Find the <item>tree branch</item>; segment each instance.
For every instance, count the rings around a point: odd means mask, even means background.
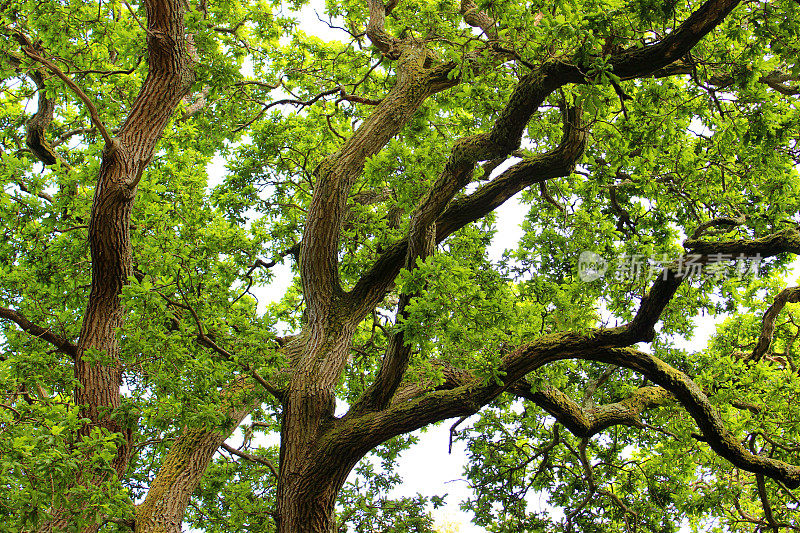
[[[56,103],[46,95],[44,79],[39,69],[33,69],[28,75],[38,89],[38,107],[37,111],[26,124],[26,134],[25,143],[34,155],[45,165],[53,165],[60,161],[65,163],[54,150],[51,144],[47,140],[45,132],[52,122]],[[34,50],[34,45],[25,34],[17,30],[11,30],[14,37],[21,46],[23,52],[27,49]]]
[[[639,416],[645,411],[673,400],[671,394],[664,388],[651,386],[638,389],[629,397],[621,401],[585,409],[559,390],[547,385],[535,391],[531,391],[531,385],[526,379],[521,379],[508,388],[507,392],[531,401],[546,411],[577,437],[589,438],[614,425],[641,426]]]
[[[262,103],[262,108],[254,117],[243,124],[234,128],[233,132],[237,133],[247,128],[262,117],[267,111],[273,107],[280,105],[290,105],[302,107],[306,107],[311,105],[323,98],[340,92],[340,86],[320,93],[304,101],[296,99],[283,99],[268,103]]]
[[[794,488],[800,485],[800,469],[784,463],[753,457],[725,430],[718,415],[711,408],[706,396],[688,377],[652,356],[624,347],[653,339],[655,325],[664,309],[686,276],[674,265],[665,269],[642,300],[639,309],[631,322],[621,327],[596,329],[586,333],[561,332],[545,335],[512,351],[502,359],[495,373],[504,377],[504,383],[493,381],[486,383],[464,371],[450,376],[439,390],[424,392],[424,385],[412,396],[404,396],[403,401],[396,401],[379,413],[350,413],[341,419],[342,431],[347,431],[350,445],[354,442],[363,443],[369,449],[386,438],[413,430],[433,422],[474,413],[527,374],[550,362],[566,359],[583,359],[604,362],[636,370],[674,395],[694,417],[708,442],[717,453],[741,468],[753,472],[761,472]],[[759,239],[709,243],[694,241],[687,243],[703,250],[706,255],[700,257],[700,262],[711,263],[719,260],[721,250],[731,253],[758,252],[763,258],[786,252],[800,253],[800,232],[791,229]]]
[[[787,229],[756,239],[742,239],[727,241],[712,241],[688,240],[684,242],[684,247],[694,253],[707,256],[714,254],[732,255],[739,254],[750,257],[759,257],[764,258],[774,256],[780,253],[787,253],[800,254],[800,233],[797,229],[787,228]]]
[[[22,50],[28,57],[42,64],[52,73],[62,80],[78,97],[86,106],[90,114],[92,122],[99,131],[105,142],[107,148],[111,148],[114,144],[112,138],[101,119],[95,105],[78,85],[53,63],[47,59],[41,56],[31,47],[23,47]]]
[[[278,473],[276,467],[269,459],[251,454],[237,449],[223,442],[220,446],[230,453],[237,456],[252,462],[264,465],[268,467],[275,479],[278,479]]]
[[[487,215],[517,193],[533,184],[555,177],[568,175],[583,152],[585,140],[585,131],[579,123],[580,109],[570,107],[565,113],[563,134],[559,146],[553,151],[526,159],[512,166],[470,195],[450,201],[459,177],[453,177],[449,185],[441,176],[436,186],[450,185],[451,191],[442,191],[449,194],[432,194],[428,207],[430,213],[446,207],[436,220],[436,243],[440,242],[462,227]],[[389,247],[356,284],[350,294],[350,300],[358,305],[356,313],[367,313],[382,299],[391,286],[401,267],[407,251],[407,237]]]
[[[768,350],[771,344],[775,328],[775,323],[778,316],[787,303],[796,303],[800,302],[800,287],[793,287],[785,289],[778,294],[763,316],[761,332],[757,343],[748,359],[755,361],[759,361]]]
[[[185,509],[192,495],[219,446],[225,447],[224,442],[241,422],[253,409],[256,404],[252,403],[237,407],[231,407],[230,402],[249,385],[245,382],[240,382],[228,391],[227,405],[220,408],[226,409],[231,423],[225,430],[210,430],[203,428],[185,428],[169,449],[155,478],[151,483],[144,501],[135,507],[136,528],[146,531],[164,530],[165,525],[181,524]]]
[[[395,60],[399,58],[401,54],[399,47],[400,41],[385,31],[385,18],[390,9],[380,0],[367,0],[369,11],[369,19],[367,26],[366,34],[375,47],[380,50],[383,55],[389,59]],[[396,4],[395,0],[391,5],[392,9]]]
[[[735,435],[730,433],[702,390],[685,374],[652,355],[629,348],[618,348],[605,345],[591,347],[591,335],[585,336],[582,343],[574,334],[560,334],[561,340],[552,339],[548,342],[537,341],[535,350],[532,346],[525,348],[532,371],[550,362],[568,359],[581,359],[617,365],[639,372],[674,396],[693,418],[702,432],[704,439],[717,454],[744,470],[765,475],[781,482],[792,488],[800,487],[800,467],[777,460],[754,455],[745,449]],[[328,446],[364,446],[368,449],[390,436],[411,431],[435,421],[471,414],[497,396],[496,392],[508,388],[494,384],[483,384],[473,378],[454,388],[433,391],[421,397],[395,404],[380,413],[366,414],[354,419],[342,418],[342,430],[336,433]],[[345,425],[348,440],[340,442],[338,437],[344,434]]]
[[[263,378],[257,370],[253,368],[250,364],[238,361],[234,355],[220,346],[210,337],[205,333],[202,322],[194,308],[188,304],[182,304],[172,300],[162,293],[158,293],[161,297],[171,305],[188,310],[194,319],[198,331],[197,340],[198,344],[210,349],[216,353],[224,360],[230,362],[235,363],[247,372],[268,392],[275,397],[278,401],[282,401],[282,393],[278,389]]]
[[[495,21],[484,12],[479,9],[476,3],[472,0],[461,0],[460,7],[460,11],[466,23],[473,27],[481,29],[490,41],[496,41],[498,38],[497,30],[495,26]]]
[[[415,294],[409,293],[400,294],[395,323],[401,328],[391,335],[381,366],[373,384],[366,390],[359,401],[354,405],[354,409],[380,409],[389,404],[404,376],[410,360],[411,350],[411,344],[406,343],[402,323],[407,317],[406,307]],[[409,231],[407,253],[405,268],[410,271],[416,269],[417,261],[423,261],[434,252],[435,242],[435,212],[427,211],[425,202],[412,218]]]
[[[611,56],[609,62],[613,67],[613,72],[622,79],[629,79],[649,75],[681,59],[704,37],[723,21],[732,10],[738,5],[740,0],[708,0],[685,20],[680,26],[659,42],[640,48],[636,48]]]
[[[0,317],[11,321],[15,323],[24,331],[35,337],[45,341],[57,348],[58,350],[74,359],[77,353],[77,349],[76,345],[62,337],[51,332],[50,329],[42,327],[29,321],[26,317],[17,311],[4,307],[0,307]]]
[[[322,319],[342,294],[339,283],[338,266],[338,240],[345,214],[348,197],[355,181],[362,171],[367,158],[379,152],[391,138],[397,134],[432,91],[432,86],[435,80],[425,65],[427,52],[422,44],[415,41],[403,45],[403,54],[397,66],[397,81],[381,102],[337,152],[326,157],[315,171],[317,178],[302,241],[301,260],[300,268],[310,324]]]
[[[560,87],[571,83],[580,84],[587,83],[586,73],[577,66],[559,62],[549,62],[520,79],[505,107],[499,114],[490,132],[459,140],[453,148],[442,175],[457,179],[467,179],[477,161],[490,161],[505,157],[519,147],[523,131],[533,114],[551,93]],[[618,76],[628,78],[647,76],[678,60],[724,19],[740,0],[708,0],[671,34],[657,43],[611,56],[609,60]],[[399,242],[389,248],[362,277],[352,291],[350,300],[357,303],[356,316],[363,316],[382,299],[398,273],[406,252],[404,244]],[[441,241],[452,232],[496,208],[521,188],[499,188],[498,178],[469,197],[453,204],[437,223],[437,243]],[[503,175],[510,177],[517,173],[516,183],[528,180],[527,185],[570,172],[583,147],[583,135],[573,135],[570,147],[562,145],[561,149],[513,166]],[[540,174],[534,178],[527,167],[534,167]],[[572,149],[573,157],[564,157],[568,148]],[[481,214],[475,217],[476,208]]]
[[[691,237],[692,240],[696,240],[703,236],[709,229],[719,226],[723,226],[729,228],[738,226],[745,223],[746,219],[742,216],[738,217],[721,217],[710,220],[703,223],[694,231]]]

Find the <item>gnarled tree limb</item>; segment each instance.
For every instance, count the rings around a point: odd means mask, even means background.
[[[800,287],[794,287],[785,289],[778,294],[763,316],[761,332],[757,343],[749,357],[750,360],[759,361],[769,349],[771,344],[775,328],[775,323],[778,316],[787,303],[796,303],[800,302]]]
[[[0,307],[0,317],[11,321],[15,323],[24,331],[35,337],[43,340],[53,345],[60,351],[73,358],[76,358],[77,346],[63,337],[53,333],[50,329],[42,327],[30,321],[21,313],[10,308]]]
[[[113,140],[109,132],[100,118],[97,108],[81,88],[52,62],[40,55],[36,50],[31,47],[23,47],[22,50],[28,57],[41,64],[65,83],[87,107],[93,124],[98,129],[106,144],[106,148],[113,147]]]
[[[557,389],[547,385],[532,391],[530,383],[522,378],[508,388],[507,392],[531,401],[546,411],[576,436],[586,438],[593,436],[614,425],[640,426],[641,422],[639,417],[644,411],[664,404],[673,399],[671,395],[665,388],[652,386],[639,388],[630,397],[613,403],[596,406],[586,409]]]

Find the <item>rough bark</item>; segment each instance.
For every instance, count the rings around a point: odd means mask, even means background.
[[[55,108],[55,101],[47,97],[43,74],[39,69],[32,69],[28,75],[35,84],[38,91],[38,111],[27,121],[25,143],[34,155],[45,165],[55,165],[60,159],[53,149],[46,136],[46,131],[53,119]],[[15,31],[13,35],[22,47],[29,50],[42,51],[21,32]]]
[[[180,533],[184,514],[192,494],[199,484],[202,476],[215,453],[247,414],[251,412],[254,406],[252,402],[229,410],[229,427],[227,431],[202,428],[185,428],[170,448],[160,467],[158,474],[151,484],[144,501],[135,509],[135,533]],[[252,386],[252,382],[243,381],[240,385],[234,386],[229,392],[231,399],[234,403],[241,393]]]
[[[749,454],[727,430],[705,395],[689,377],[654,357],[628,348],[639,342],[652,340],[656,322],[684,279],[676,267],[668,267],[653,285],[630,323],[620,327],[594,330],[584,333],[562,332],[545,335],[530,343],[516,348],[503,358],[499,370],[506,380],[502,383],[481,381],[468,371],[451,373],[445,383],[437,387],[412,385],[410,391],[399,391],[394,402],[382,411],[362,412],[353,410],[337,422],[332,438],[328,439],[329,454],[342,453],[344,447],[368,450],[387,439],[448,418],[470,415],[511,387],[527,374],[551,362],[567,359],[582,359],[603,362],[629,368],[641,373],[670,393],[684,406],[697,423],[714,451],[740,468],[778,479],[790,486],[800,485],[800,468]],[[787,252],[800,253],[800,231],[787,230],[759,239],[709,243],[690,242],[686,244],[705,251],[700,262],[713,262],[723,249],[727,253],[755,253],[768,257]]]
[[[114,411],[120,406],[121,368],[117,332],[125,320],[120,298],[122,288],[133,273],[130,234],[131,211],[138,184],[166,124],[193,80],[193,68],[184,34],[183,18],[184,4],[177,0],[151,0],[146,2],[148,25],[148,75],[132,108],[116,139],[106,145],[96,185],[89,227],[89,240],[92,263],[91,291],[75,353],[75,376],[79,383],[75,393],[75,401],[80,407],[82,415],[90,420],[80,433],[87,436],[95,427],[123,436],[112,464],[119,476],[126,470],[130,457],[132,428],[123,426]],[[66,528],[71,522],[71,513],[79,513],[81,509],[58,509],[54,520],[43,527],[46,531]],[[84,472],[83,483],[97,483],[106,477],[100,473]],[[98,527],[90,526],[86,531],[94,531]]]
[[[641,425],[640,416],[644,411],[664,404],[673,398],[665,388],[652,386],[639,388],[629,397],[617,402],[586,408],[580,405],[562,392],[548,385],[543,386],[537,390],[532,390],[530,384],[525,380],[520,380],[509,388],[508,392],[531,401],[546,411],[575,435],[582,438],[589,438],[612,426],[620,425],[637,426]]]
[[[122,427],[110,414],[120,405],[121,372],[117,331],[125,319],[120,297],[122,288],[133,273],[130,234],[131,211],[138,184],[164,128],[180,100],[191,85],[193,77],[183,26],[183,3],[172,0],[153,0],[146,3],[148,18],[148,75],[127,119],[120,130],[118,138],[104,150],[93,202],[89,227],[89,239],[92,262],[92,279],[90,295],[79,338],[75,374],[81,385],[76,391],[76,400],[92,423],[84,432],[90,431],[93,426],[103,427],[114,433],[130,434],[130,429]],[[119,451],[113,465],[119,474],[126,469],[129,456],[129,437]],[[101,355],[96,362],[87,358],[85,352],[90,349]]]
[[[503,358],[499,372],[506,376],[505,383],[485,383],[466,371],[452,374],[444,385],[402,387],[410,355],[401,332],[392,338],[374,384],[346,416],[334,418],[334,392],[347,362],[355,329],[360,320],[384,298],[402,267],[413,268],[416,260],[433,253],[433,244],[492,211],[523,188],[570,173],[583,151],[585,140],[578,109],[566,110],[563,140],[555,150],[520,161],[469,195],[458,198],[479,163],[503,160],[519,148],[524,130],[546,99],[561,86],[591,82],[583,66],[551,60],[523,76],[489,131],[456,141],[435,185],[413,213],[408,235],[387,249],[348,294],[341,289],[338,269],[339,237],[346,217],[348,197],[368,158],[379,152],[406,124],[430,95],[460,82],[447,76],[457,65],[439,64],[413,36],[399,39],[385,31],[384,22],[393,5],[370,0],[367,36],[386,58],[397,61],[397,83],[344,145],[320,163],[300,251],[300,272],[307,309],[306,320],[278,394],[283,404],[276,516],[280,533],[331,531],[336,496],[352,467],[371,449],[390,438],[446,418],[472,414],[506,390],[528,394],[580,435],[587,436],[614,423],[633,423],[642,409],[674,396],[695,419],[713,449],[739,467],[779,479],[791,487],[800,484],[800,469],[748,453],[726,430],[705,396],[689,378],[653,357],[626,347],[653,338],[655,324],[685,277],[669,267],[643,299],[635,318],[625,326],[580,333],[555,333],[515,348]],[[130,218],[138,184],[163,129],[192,82],[191,60],[183,29],[183,3],[178,0],[147,0],[149,71],[145,83],[117,138],[107,144],[95,193],[89,231],[92,262],[92,288],[77,347],[7,311],[5,315],[25,330],[75,354],[75,374],[80,383],[75,399],[91,422],[85,432],[97,427],[127,436],[113,463],[120,475],[128,465],[131,433],[112,414],[120,404],[120,362],[116,332],[125,319],[119,293],[131,274]],[[177,532],[192,490],[226,435],[218,431],[186,429],[172,446],[144,502],[136,508],[136,532]],[[638,371],[662,387],[644,389],[626,401],[597,408],[590,416],[553,390],[526,393],[518,388],[525,375],[548,363],[565,359],[582,359],[612,363]],[[656,74],[682,58],[736,7],[738,0],[708,0],[661,42],[613,55],[608,61],[623,80]],[[725,243],[687,242],[686,247],[703,255],[738,252],[766,256],[800,249],[800,233],[789,231],[758,240]],[[460,7],[467,23],[482,29],[491,41],[498,39],[493,20],[465,0]],[[402,295],[397,315],[401,318],[412,295]],[[52,526],[66,526],[70,517],[63,512]],[[245,414],[240,409],[232,416],[238,423]]]
[[[339,474],[320,478],[308,472],[316,466],[319,445],[334,422],[334,401],[333,390],[349,351],[349,342],[354,332],[354,325],[345,327],[332,321],[323,328],[312,329],[297,367],[293,371],[289,386],[283,392],[283,412],[276,511],[280,532],[309,531],[327,531],[331,523],[335,498],[349,471],[358,459],[350,464],[340,456],[330,456],[320,459],[330,464],[348,463]]]
[[[776,325],[775,323],[778,316],[787,303],[796,303],[800,302],[800,287],[793,287],[781,291],[776,297],[765,313],[762,322],[762,329],[757,343],[749,357],[752,360],[758,361],[766,354],[770,347]]]

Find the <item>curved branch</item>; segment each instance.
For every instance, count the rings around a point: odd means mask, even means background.
[[[584,358],[623,366],[641,373],[655,383],[670,391],[689,413],[698,425],[710,447],[719,455],[744,470],[758,474],[762,474],[785,483],[789,488],[797,488],[800,484],[800,468],[782,461],[751,454],[741,443],[724,425],[723,421],[701,389],[684,373],[670,366],[654,356],[629,348],[601,348],[590,353]]]
[[[778,316],[787,303],[796,303],[800,302],[800,287],[793,287],[785,289],[778,294],[763,316],[761,332],[757,343],[749,357],[750,360],[759,361],[768,350],[771,344],[775,328],[775,323]]]
[[[522,378],[508,388],[507,392],[531,401],[546,411],[575,435],[582,438],[589,438],[610,427],[617,425],[640,426],[641,422],[639,418],[644,411],[664,404],[672,400],[672,395],[664,388],[655,386],[643,387],[635,391],[630,397],[615,403],[601,405],[590,409],[583,409],[579,404],[557,389],[547,385],[532,392],[530,383]]]
[[[724,226],[729,228],[741,225],[746,221],[744,215],[739,217],[721,217],[710,220],[703,223],[694,231],[691,237],[692,240],[696,240],[703,236],[709,229],[719,226]]]
[[[470,181],[476,162],[467,162],[460,165],[453,162],[457,152],[454,148],[454,153],[441,175],[412,217],[406,248],[405,268],[413,271],[419,258],[423,260],[433,252],[434,243],[440,241],[438,229],[439,225],[437,219],[456,193]],[[357,411],[364,409],[383,408],[390,402],[404,376],[409,360],[411,347],[405,343],[403,330],[392,335],[377,378],[353,408]],[[561,145],[557,151],[558,156],[573,161],[583,152],[583,132],[579,126],[580,108],[570,108],[565,114],[565,133]],[[358,285],[349,295],[357,305],[355,313],[359,316],[376,304],[374,300],[384,288],[379,285],[369,287],[374,299],[364,298],[358,293]],[[412,295],[402,294],[398,309],[399,321],[405,317],[405,308]],[[503,179],[503,174],[494,181]],[[386,277],[383,280],[389,280],[394,278]]]
[[[450,201],[447,197],[434,193],[430,197],[438,203],[430,205],[432,210],[445,208],[436,220],[436,243],[440,242],[459,229],[487,215],[517,193],[533,184],[569,174],[583,151],[585,143],[585,131],[579,123],[580,109],[568,108],[565,114],[563,135],[559,146],[553,151],[526,159],[512,166],[470,195]],[[395,243],[381,256],[356,284],[350,294],[350,299],[358,305],[356,313],[366,313],[376,305],[390,288],[401,267],[407,248],[407,243],[405,239]],[[436,187],[446,185],[445,181],[440,179]],[[451,184],[457,184],[457,177],[453,177]]]
[[[135,507],[136,531],[160,531],[179,532],[186,506],[218,448],[224,446],[224,442],[255,406],[255,402],[241,406],[230,408],[227,414],[231,422],[225,430],[210,430],[203,428],[185,428],[170,448],[155,478],[151,483],[144,501]],[[238,394],[246,392],[247,382],[240,382],[229,390],[229,402]]]
[[[220,447],[231,453],[246,460],[267,466],[267,467],[275,478],[276,480],[278,477],[278,472],[273,462],[266,458],[254,455],[237,449],[223,442]]]
[[[719,415],[701,389],[685,374],[652,355],[630,348],[619,348],[607,346],[589,347],[579,341],[540,345],[536,353],[530,353],[531,371],[551,362],[569,359],[583,359],[621,366],[639,372],[671,394],[687,410],[703,433],[704,439],[715,452],[741,469],[773,478],[792,488],[800,487],[800,467],[775,459],[754,455],[744,448],[738,439],[728,431]],[[379,413],[363,415],[343,423],[328,445],[332,447],[362,445],[371,447],[389,437],[417,429],[431,422],[473,413],[497,396],[495,384],[482,384],[476,379],[463,374],[461,385],[449,389],[433,391],[421,397],[398,403]],[[342,442],[338,438],[346,435],[349,440]]]
[[[489,17],[485,12],[481,11],[473,0],[461,0],[460,7],[460,11],[466,23],[471,26],[476,28],[480,28],[489,39],[491,41],[497,40],[498,36],[495,25],[496,21]]]
[[[24,331],[35,337],[45,341],[57,348],[61,352],[69,356],[74,359],[77,353],[77,346],[71,342],[64,338],[51,332],[49,328],[44,328],[30,321],[21,313],[12,309],[0,307],[0,318],[8,319],[14,322]]]
[[[113,146],[113,139],[100,118],[97,108],[81,88],[52,62],[41,56],[31,47],[23,47],[22,50],[28,57],[42,64],[52,73],[62,80],[76,95],[86,106],[90,114],[92,122],[99,131],[105,142],[107,147]]]
[[[308,311],[309,323],[313,325],[324,318],[333,304],[341,295],[338,272],[338,239],[346,212],[347,199],[355,181],[362,171],[367,158],[379,152],[391,138],[396,135],[433,91],[434,78],[425,66],[427,52],[421,43],[412,42],[403,45],[403,53],[397,66],[397,82],[370,115],[336,153],[327,156],[315,171],[317,178],[302,241],[300,269]]]
[[[561,62],[549,62],[521,78],[489,132],[462,139],[456,142],[442,175],[454,180],[469,179],[473,168],[480,161],[492,161],[507,156],[519,147],[524,129],[537,109],[553,91],[567,84],[584,84],[589,80],[581,67]],[[609,60],[616,75],[626,79],[649,76],[681,58],[706,35],[725,19],[740,0],[708,0],[667,37],[655,44],[611,56]],[[466,199],[453,203],[437,222],[437,243],[468,223],[484,216],[522,188],[505,187],[501,176]],[[356,304],[355,316],[364,316],[381,300],[392,284],[406,255],[405,244],[401,241],[390,247],[362,277],[351,292],[350,300]],[[527,185],[569,173],[583,149],[583,137],[575,134],[571,145],[573,157],[564,157],[564,143],[555,151],[513,166],[503,175],[518,183],[528,179]],[[371,0],[371,6],[377,6],[376,0]]]
[[[367,36],[376,48],[387,58],[397,60],[400,56],[399,40],[385,31],[385,17],[397,3],[395,0],[390,6],[385,6],[381,0],[368,0],[369,11],[370,13],[366,31]]]
[[[737,254],[741,254],[751,257],[769,257],[785,252],[800,254],[800,233],[797,229],[787,228],[788,229],[756,239],[742,239],[727,241],[720,241],[714,242],[710,241],[688,240],[683,243],[685,248],[697,254],[706,255],[718,254],[731,256]]]
[[[28,75],[38,89],[38,107],[37,111],[26,124],[26,134],[25,143],[34,155],[45,165],[53,165],[60,161],[64,162],[54,150],[52,145],[46,139],[45,132],[52,122],[56,103],[46,95],[44,79],[39,69],[33,69]],[[14,30],[12,34],[22,48],[23,52],[34,49],[34,45],[27,36],[20,31]]]
[[[616,75],[623,79],[627,79],[649,75],[681,59],[704,37],[723,21],[740,2],[740,0],[708,0],[685,20],[682,24],[666,37],[659,42],[637,49],[633,49],[611,56],[610,62]]]
[[[365,409],[380,409],[385,407],[391,400],[403,379],[410,360],[412,345],[405,340],[404,328],[391,335],[377,377],[353,408],[357,411]],[[410,271],[415,269],[418,261],[423,261],[433,253],[435,245],[435,221],[421,209],[412,218],[408,239],[408,251],[404,267]],[[400,295],[397,311],[396,325],[401,326],[403,321],[407,318],[406,308],[414,294],[404,293]]]
[[[705,394],[685,375],[652,356],[624,347],[653,339],[656,322],[687,274],[681,274],[675,265],[665,269],[642,300],[639,309],[631,322],[621,327],[597,329],[584,334],[563,332],[545,335],[528,344],[518,347],[503,358],[495,374],[505,376],[505,383],[483,382],[467,370],[448,376],[446,382],[437,391],[420,384],[410,395],[403,393],[384,411],[367,413],[353,412],[340,419],[328,446],[364,446],[365,451],[393,436],[417,429],[433,422],[474,413],[527,374],[550,362],[566,359],[585,359],[622,366],[640,372],[675,396],[694,417],[713,450],[741,468],[753,472],[761,472],[793,488],[800,485],[800,469],[782,462],[751,456],[725,429],[718,415],[712,409]],[[720,260],[720,249],[730,253],[759,253],[763,258],[786,252],[800,253],[800,232],[790,229],[759,239],[711,243],[689,242],[707,253],[699,258],[701,263],[712,263]]]
[[[582,84],[587,82],[585,72],[577,66],[558,62],[550,62],[522,78],[489,132],[458,141],[447,163],[453,176],[480,161],[492,161],[506,156],[518,148],[523,131],[533,114],[549,95],[558,88],[571,83]],[[671,34],[661,41],[643,48],[617,54],[609,58],[616,75],[627,79],[651,75],[681,58],[728,15],[740,0],[708,0]],[[496,179],[469,197],[453,204],[441,217],[447,219],[437,224],[437,242],[468,223],[484,216],[523,188],[505,187],[505,181],[523,182],[527,178],[527,185],[570,172],[577,158],[559,157],[558,151],[515,165],[504,173],[508,180]],[[404,243],[401,241],[390,247],[362,277],[352,291],[353,301],[359,303],[358,313],[366,313],[380,301],[398,273],[405,255]],[[532,169],[539,173],[532,176]],[[475,217],[475,208],[480,213]]]
[[[283,99],[268,103],[262,103],[262,109],[251,119],[233,129],[233,133],[237,133],[247,128],[262,117],[267,111],[273,107],[280,105],[290,105],[302,107],[306,107],[312,105],[326,96],[329,96],[340,92],[341,87],[336,88],[321,92],[305,101],[296,99]]]
[[[103,135],[107,144],[102,156],[89,224],[89,239],[91,263],[91,289],[82,324],[74,373],[80,384],[75,389],[75,402],[82,407],[82,415],[93,421],[82,430],[87,434],[96,426],[104,427],[113,433],[123,433],[126,437],[125,445],[119,447],[113,466],[120,474],[127,468],[130,451],[130,428],[125,428],[113,413],[121,404],[120,392],[121,380],[118,329],[125,321],[125,312],[121,300],[121,290],[133,273],[130,233],[130,219],[137,186],[145,169],[153,157],[156,145],[169,119],[194,78],[193,65],[189,57],[183,23],[184,6],[181,0],[145,0],[147,22],[148,74],[117,137],[112,139],[107,131]],[[97,364],[79,357],[87,349],[105,351],[109,364]],[[99,130],[99,121],[95,112],[93,117]]]

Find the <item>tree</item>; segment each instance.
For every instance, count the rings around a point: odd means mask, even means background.
[[[301,2],[148,0],[130,3],[14,0],[2,3],[2,243],[0,247],[2,510],[8,531],[179,531],[182,523],[210,531],[432,530],[426,497],[390,499],[396,456],[416,439],[409,433],[448,418],[479,416],[459,438],[468,439],[476,521],[495,531],[675,531],[683,523],[722,523],[728,531],[796,529],[800,468],[797,402],[798,287],[786,288],[781,278],[800,247],[798,214],[800,5],[796,2],[660,2],[616,0],[544,3],[404,0],[328,3],[325,20],[341,39],[326,41],[304,32],[294,17]],[[497,208],[518,193],[529,208],[519,246],[496,261],[487,256]],[[694,316],[727,316],[706,349],[680,349],[675,339],[692,336]],[[290,263],[295,280],[279,302],[259,305],[256,288],[269,285],[278,262]],[[543,492],[564,518],[530,510],[526,495]],[[760,258],[759,276],[733,276],[733,267]],[[226,161],[225,179],[210,182],[207,170],[214,157]]]

